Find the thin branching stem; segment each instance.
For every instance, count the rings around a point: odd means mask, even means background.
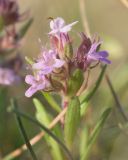
[[[122,116],[125,121],[128,121],[128,119],[124,112],[123,108],[117,95],[111,81],[109,77],[108,76],[107,74],[106,76],[106,80],[111,92],[116,104],[117,109],[118,109]]]
[[[84,29],[85,33],[89,36],[87,37],[91,37],[90,29],[89,24],[87,18],[86,13],[85,0],[79,0],[79,4],[81,17]]]

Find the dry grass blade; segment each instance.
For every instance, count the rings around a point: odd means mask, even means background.
[[[84,1],[86,0],[79,0],[80,11],[81,17],[83,24],[84,29],[86,34],[90,37],[91,37],[90,30],[87,18],[86,14],[86,10],[85,3]]]

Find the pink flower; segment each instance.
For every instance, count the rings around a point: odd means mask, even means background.
[[[42,76],[38,74],[35,76],[35,77],[31,75],[27,75],[25,79],[25,81],[26,83],[31,85],[31,87],[25,92],[25,96],[27,97],[31,97],[34,93],[40,90],[42,90],[48,87],[49,86],[49,82],[48,81],[45,77],[46,76]]]
[[[49,34],[57,37],[60,37],[61,32],[62,33],[66,34],[71,30],[73,25],[74,25],[79,21],[76,21],[70,24],[66,25],[65,26],[65,21],[61,18],[59,17],[55,19],[50,22],[51,33],[50,31]]]
[[[38,58],[38,62],[33,64],[32,67],[33,69],[37,70],[41,74],[45,75],[51,73],[54,69],[62,67],[64,65],[65,61],[60,59],[56,58],[57,54],[55,50],[47,50],[49,51],[43,50],[43,52],[40,58],[39,60]]]
[[[93,39],[88,38],[84,33],[79,34],[81,35],[82,41],[79,47],[78,48],[76,55],[76,57],[74,63],[76,66],[84,70],[86,70],[93,62],[97,62],[97,65],[99,61],[100,62],[107,64],[110,64],[111,62],[108,58],[109,55],[107,51],[99,51],[100,47],[100,46],[102,43],[102,42],[99,38],[95,36],[94,38],[93,36]]]
[[[18,1],[16,0],[0,0],[0,15],[2,19],[3,20],[5,25],[7,26],[12,24],[16,24],[14,23],[25,20],[27,17],[28,19],[28,16],[29,12],[27,11],[23,12],[25,13],[20,14],[19,12],[19,8]]]
[[[102,41],[98,41],[100,42],[96,42],[92,43],[91,47],[88,53],[87,54],[87,60],[89,63],[95,61],[100,61],[104,63],[109,64],[111,63],[111,61],[107,59],[108,55],[109,55],[107,51],[97,51],[98,47],[102,44]]]
[[[0,68],[0,84],[3,85],[12,85],[18,83],[20,81],[20,77],[16,75],[12,69],[4,68]]]

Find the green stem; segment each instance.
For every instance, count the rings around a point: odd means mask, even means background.
[[[19,111],[16,109],[11,110],[18,115],[26,119],[27,119],[33,123],[34,123],[40,127],[41,128],[55,140],[63,149],[67,155],[67,156],[69,160],[73,160],[73,158],[70,152],[67,148],[63,143],[63,142],[60,141],[49,129],[36,120],[30,116],[21,112],[22,111]]]
[[[27,147],[30,152],[31,156],[32,156],[33,160],[37,160],[36,154],[35,153],[30,143],[27,135],[24,127],[21,119],[19,115],[15,112],[16,113],[16,117],[19,127],[20,130],[22,134]],[[14,109],[17,109],[18,108],[18,104],[17,104],[16,100],[12,99],[11,104]]]

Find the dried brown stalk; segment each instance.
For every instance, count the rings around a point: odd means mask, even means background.
[[[80,12],[83,25],[85,32],[89,37],[91,37],[90,30],[87,18],[86,13],[85,0],[79,0]]]
[[[19,148],[13,151],[4,158],[3,159],[3,160],[7,160],[8,158],[9,156],[10,158],[11,159],[15,158],[21,155],[23,151],[27,150],[27,148],[25,144],[23,145]],[[66,113],[67,109],[67,107],[63,109],[53,120],[53,121],[49,124],[48,129],[52,129],[61,119]],[[45,132],[40,132],[40,133],[35,136],[35,137],[30,140],[31,145],[35,145],[45,134]]]

